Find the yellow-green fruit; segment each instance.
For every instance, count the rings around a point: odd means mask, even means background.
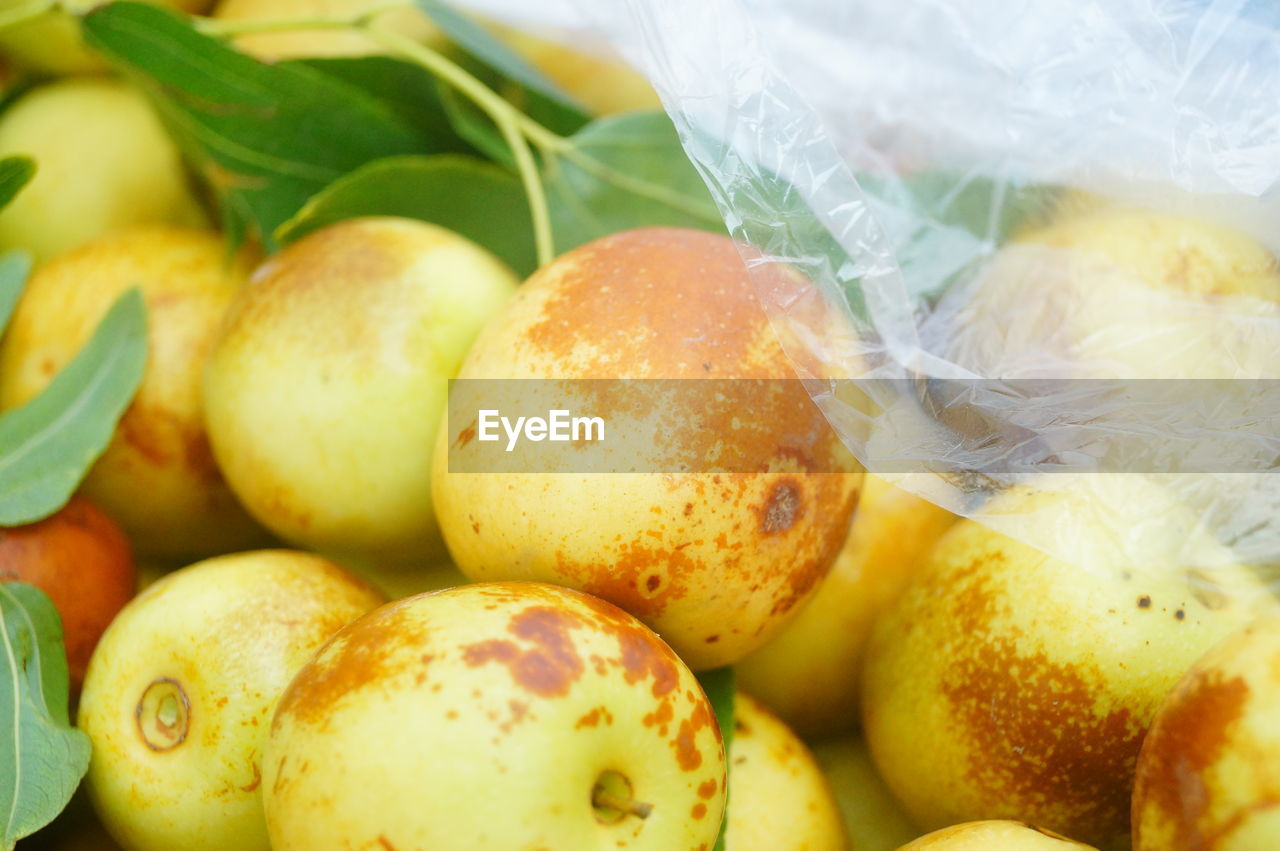
[[[843,541],[862,481],[859,469],[798,382],[732,240],[692,229],[649,228],[619,233],[576,248],[537,272],[479,336],[459,373],[459,379],[651,379],[623,385],[609,382],[528,382],[540,388],[563,387],[586,407],[573,412],[601,417],[610,429],[629,419],[659,424],[661,440],[619,439],[605,448],[630,458],[622,473],[572,472],[546,454],[527,450],[509,453],[515,468],[477,475],[449,471],[486,452],[474,423],[447,422],[438,437],[433,490],[442,531],[456,565],[473,580],[536,579],[579,588],[615,603],[650,624],[695,669],[731,664],[772,637],[824,577]],[[821,332],[842,333],[842,317],[810,281],[762,267],[760,284]],[[755,471],[726,474],[677,471],[705,469],[711,457]],[[578,451],[573,444],[540,444],[549,453]],[[720,381],[652,381],[696,378]]]
[[[859,688],[864,647],[875,617],[893,601],[945,531],[955,522],[956,516],[875,476],[868,475],[848,537],[832,568],[812,598],[782,632],[736,665],[739,684],[755,695],[803,735],[829,734],[855,726],[859,718]]]
[[[205,378],[206,421],[215,454],[232,488],[254,516],[282,538],[315,549],[378,563],[420,564],[440,555],[442,549],[432,509],[430,470],[432,451],[451,379],[479,329],[515,289],[518,282],[505,266],[481,247],[443,228],[408,219],[374,218],[345,221],[316,232],[284,249],[261,266],[231,306],[208,363]]]
[[[1084,211],[1023,235],[1002,249],[962,298],[950,357],[988,375],[1106,378],[1196,378],[1270,377],[1275,371],[1275,339],[1269,329],[1280,316],[1280,270],[1276,258],[1247,234],[1208,222],[1140,210],[1086,207]]]
[[[809,741],[811,751],[827,777],[840,810],[853,851],[891,851],[918,836],[919,831],[903,811],[880,777],[860,734],[851,733]]]
[[[1071,253],[1081,265],[1078,271],[1084,276],[1089,268],[1107,267],[1151,288],[1198,296],[1246,295],[1271,301],[1280,301],[1280,272],[1276,258],[1246,233],[1207,222],[1146,211],[1120,208],[1106,208],[1067,217],[1052,225],[1021,237],[1020,244],[1035,244]]]
[[[57,6],[23,22],[0,29],[0,53],[12,59],[18,67],[44,74],[62,75],[104,73],[110,69],[109,63],[84,43],[78,16],[86,13],[99,4],[96,0],[59,0]],[[210,0],[142,0],[190,14],[204,13],[210,5]],[[0,13],[22,6],[25,0],[0,0]]]
[[[249,33],[234,37],[234,44],[244,52],[264,61],[311,57],[352,57],[388,53],[387,48],[372,38],[351,30],[299,30],[292,31]],[[246,22],[306,18],[349,17],[387,5],[374,0],[220,0],[213,13],[213,17],[224,22]],[[379,26],[416,41],[437,46],[444,40],[441,34],[424,13],[411,6],[403,6],[380,13],[374,19]]]
[[[109,68],[108,63],[84,43],[79,22],[75,15],[61,8],[50,8],[45,12],[12,25],[0,29],[0,52],[18,68],[29,69],[38,73],[61,75],[106,73]],[[0,8],[13,8],[20,5],[21,0],[7,0]]]
[[[595,115],[606,115],[635,110],[663,108],[658,95],[645,77],[619,59],[612,59],[575,49],[563,44],[505,27],[495,27],[496,31],[508,45]]]
[[[265,543],[267,537],[235,500],[215,464],[204,428],[201,393],[201,370],[228,305],[245,280],[245,264],[228,259],[226,245],[216,232],[167,226],[141,226],[96,240],[39,267],[27,285],[0,348],[0,409],[10,410],[36,396],[79,351],[114,301],[132,287],[140,288],[148,310],[148,359],[142,382],[104,455],[94,465],[83,485],[83,492],[124,526],[140,556],[194,558]]]
[[[839,808],[827,779],[807,747],[786,725],[750,696],[740,692],[734,697],[735,731],[729,747],[731,800],[724,846],[740,851],[773,851],[784,848],[796,851],[843,851],[850,848]]]
[[[1163,851],[1177,847],[1206,851],[1242,851],[1280,847],[1280,717],[1280,620],[1273,616],[1251,624],[1214,647],[1189,670],[1162,705],[1143,744],[1138,763],[1133,806],[1135,851]]]
[[[290,680],[325,640],[347,623],[383,602],[382,596],[350,574],[315,554],[269,549],[218,557],[187,567],[156,582],[129,604],[110,626],[91,659],[80,704],[78,726],[91,738],[92,756],[86,782],[95,808],[112,835],[130,851],[231,851],[265,851],[269,848],[262,806],[263,751],[274,706]]]
[[[343,560],[344,565],[363,576],[387,595],[388,599],[395,600],[421,593],[440,590],[466,584],[467,578],[453,565],[446,561],[422,565],[414,569],[407,569],[405,565],[396,564],[389,567],[384,564],[364,562],[348,558]]]
[[[1145,539],[1146,559],[1119,569],[1086,569],[1054,558],[971,520],[962,520],[940,541],[927,565],[912,577],[904,594],[878,620],[867,648],[863,687],[863,720],[867,742],[884,779],[915,820],[926,830],[976,819],[1020,818],[1109,849],[1127,846],[1134,767],[1143,736],[1162,699],[1201,652],[1250,617],[1250,603],[1206,587],[1199,575],[1179,570],[1187,553],[1217,547],[1188,537],[1184,520],[1156,489],[1149,494],[1124,481],[1085,476],[1121,490],[1133,514],[1150,522],[1108,526],[1104,517],[1057,515],[1063,533],[1098,539],[1095,553],[1104,553],[1119,538]],[[1036,503],[1060,498],[1053,494],[1030,497],[1015,489],[988,507],[989,514],[1034,523]]]
[[[370,613],[337,635],[294,679],[277,708],[266,750],[262,785],[272,846],[277,851],[311,851],[322,848],[479,849],[710,849],[716,840],[724,805],[725,763],[723,746],[711,707],[691,672],[655,634],[616,607],[569,589],[535,583],[478,584],[407,598]]]
[[[1048,830],[1019,821],[999,820],[990,820],[964,823],[941,829],[902,846],[900,851],[983,851],[1081,851],[1090,847]]]
[[[0,155],[26,154],[36,159],[37,173],[0,214],[0,250],[25,249],[40,262],[112,231],[148,223],[201,224],[206,220],[189,186],[178,150],[142,94],[125,83],[107,79],[80,78],[52,82],[25,94],[0,117]]]

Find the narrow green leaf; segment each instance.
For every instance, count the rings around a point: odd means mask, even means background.
[[[727,757],[732,742],[734,731],[736,683],[733,667],[723,667],[716,669],[700,672],[696,675],[711,705],[721,732]],[[714,851],[725,851],[725,834],[728,821],[728,800],[726,800],[725,816],[722,820],[719,836]],[[731,791],[731,784],[728,780],[729,761],[726,757],[726,792]]]
[[[519,180],[503,169],[478,159],[452,154],[422,157],[398,157],[376,161],[342,178],[312,198],[276,235],[281,243],[291,242],[315,230],[341,220],[360,216],[381,215],[403,216],[431,222],[454,231],[489,249],[521,276],[527,276],[537,267],[528,204]]]
[[[404,123],[415,128],[423,143],[418,152],[426,154],[437,153],[474,153],[472,146],[466,138],[457,132],[447,115],[440,84],[433,74],[420,66],[387,56],[293,59],[279,64],[285,68],[297,65],[319,72],[359,89],[386,107]]]
[[[69,678],[60,617],[48,597],[32,585],[0,582],[0,846],[11,850],[17,840],[47,825],[69,802],[88,765],[91,751],[87,735],[71,726],[68,719]]]
[[[198,32],[189,20],[169,10],[134,2],[115,2],[99,7],[84,18],[86,40],[147,89],[172,132],[223,199],[224,212],[240,224],[230,229],[255,231],[271,249],[273,232],[319,190],[357,167],[381,157],[435,150],[437,144],[424,129],[424,123],[406,118],[402,102],[392,103],[350,81],[351,65],[346,76],[299,62],[266,64],[238,52],[219,39]]]
[[[668,115],[658,111],[641,111],[598,119],[572,137],[573,149],[550,158],[543,168],[558,253],[610,233],[641,226],[664,225],[698,228],[723,233],[726,228],[702,179],[687,158]]]
[[[32,265],[31,257],[24,251],[16,250],[0,255],[0,334],[2,334],[19,299]]]
[[[22,156],[7,156],[0,160],[0,208],[4,208],[30,180],[34,176],[36,169],[36,164],[30,157]]]
[[[101,322],[90,340],[42,393],[21,407],[0,415],[0,526],[20,525],[46,517],[64,505],[93,462],[107,447],[115,427],[141,381],[147,355],[146,310],[140,293],[136,288],[120,296]]]
[[[530,93],[561,108],[568,120],[576,114],[582,124],[588,119],[585,109],[561,88],[500,40],[474,21],[440,0],[416,0],[417,4],[455,44],[475,59],[513,82]],[[540,121],[546,116],[533,115]],[[554,130],[562,132],[558,127],[549,125]]]
[[[447,51],[451,59],[541,125],[560,135],[571,135],[589,123],[591,116],[583,106],[492,33],[439,0],[416,0],[418,4],[450,38],[452,43]]]

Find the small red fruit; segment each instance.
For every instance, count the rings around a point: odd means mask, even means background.
[[[64,508],[44,519],[21,527],[0,528],[0,581],[22,581],[38,587],[49,596],[62,618],[73,694],[78,693],[88,661],[98,639],[119,610],[135,594],[137,579],[128,538],[111,518],[82,497],[73,497]]]

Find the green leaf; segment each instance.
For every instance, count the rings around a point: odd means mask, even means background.
[[[732,742],[734,731],[736,686],[733,667],[723,667],[716,669],[700,672],[696,675],[711,705],[722,735],[726,756],[726,792],[731,791],[731,785],[728,781],[729,764],[728,755]],[[728,809],[729,803],[726,798],[725,816],[722,820],[719,837],[713,851],[725,851],[725,834],[728,821]]]
[[[958,228],[996,244],[1004,243],[1021,227],[1029,221],[1047,217],[1061,193],[1061,187],[1023,181],[1008,176],[973,174],[967,175],[943,171],[923,171],[901,178],[901,186],[909,197],[909,207],[921,217],[943,226]]]
[[[68,716],[69,678],[60,618],[49,598],[32,585],[0,582],[0,800],[0,846],[11,850],[17,840],[48,824],[67,804],[88,767],[91,747],[87,736],[70,725]]]
[[[442,84],[441,89],[441,102],[446,116],[454,132],[471,144],[474,148],[495,162],[514,170],[516,163],[510,147],[494,123],[473,101]]]
[[[1060,194],[1060,186],[1030,183],[1009,177],[933,170],[902,176],[859,176],[859,184],[866,193],[875,218],[895,248],[895,256],[910,294],[927,299],[937,297],[972,271],[974,264],[985,262],[991,252],[1027,224],[1047,218]]]
[[[447,116],[441,84],[432,73],[415,64],[387,56],[316,58],[293,60],[280,63],[284,67],[300,66],[319,72],[359,89],[388,108],[404,123],[415,128],[423,142],[419,153],[474,153],[473,147],[466,138],[455,130],[453,123]]]
[[[0,208],[4,208],[30,180],[34,176],[36,169],[36,164],[31,158],[24,156],[7,156],[0,160]]]
[[[25,251],[16,250],[0,255],[0,334],[4,330],[18,301],[32,266],[31,258]]]
[[[486,84],[496,89],[532,118],[557,133],[565,134],[574,132],[591,120],[585,108],[532,65],[481,26],[440,0],[416,0],[417,4],[450,39],[454,44],[488,69],[511,82],[511,86],[496,85],[493,75],[477,73]]]
[[[544,168],[557,252],[562,252],[599,237],[634,227],[661,225],[689,227],[724,233],[724,224],[703,181],[686,156],[671,121],[663,111],[640,111],[598,119],[571,138],[571,147],[548,159]]]
[[[83,20],[87,41],[137,80],[150,93],[166,123],[209,182],[221,195],[229,232],[254,231],[271,250],[274,230],[297,211],[307,199],[342,175],[381,157],[433,150],[440,143],[426,135],[422,122],[406,119],[402,102],[389,103],[339,75],[298,62],[266,64],[240,53],[218,39],[197,32],[189,20],[169,10],[133,2],[115,2],[97,8]]]
[[[140,292],[134,288],[120,297],[101,321],[91,339],[40,395],[18,408],[0,415],[0,526],[21,525],[46,517],[64,505],[93,462],[106,449],[118,421],[141,381],[147,355],[146,312]]]
[[[312,198],[295,217],[284,224],[276,236],[284,244],[339,220],[360,216],[381,215],[402,216],[431,222],[456,232],[489,249],[523,278],[537,268],[528,204],[520,182],[508,172],[483,160],[452,154],[421,157],[402,157],[380,160],[343,177]]]

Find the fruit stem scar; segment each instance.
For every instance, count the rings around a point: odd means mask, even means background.
[[[652,811],[652,804],[635,801],[629,798],[621,798],[599,790],[593,796],[593,806],[598,808],[615,810],[621,813],[635,815],[640,818],[647,818]]]
[[[150,683],[141,695],[135,710],[135,718],[139,734],[145,746],[156,751],[165,751],[177,747],[185,740],[189,727],[190,705],[188,698],[179,681],[166,677],[161,677]]]
[[[614,824],[630,814],[642,819],[648,818],[653,809],[653,804],[635,800],[632,796],[632,787],[630,781],[623,775],[613,770],[606,770],[599,775],[592,790],[591,801],[597,820],[605,824]]]

